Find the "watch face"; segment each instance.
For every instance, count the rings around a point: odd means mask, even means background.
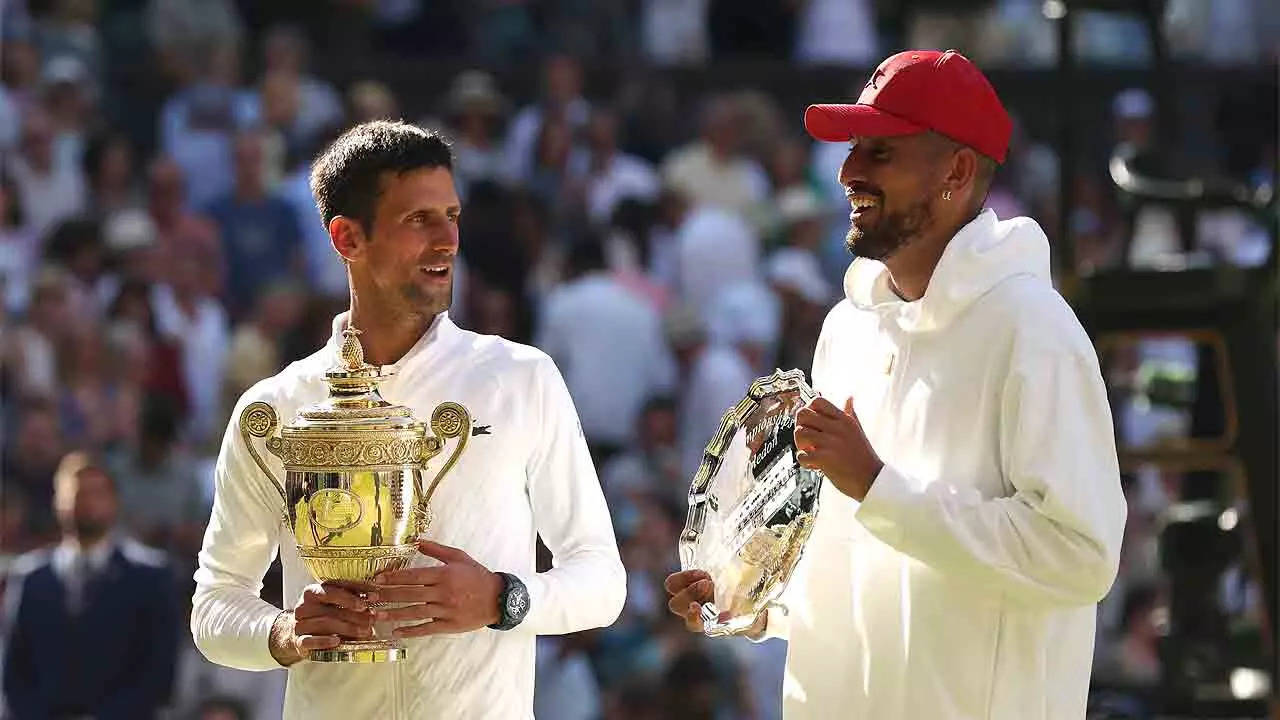
[[[529,604],[527,593],[524,587],[517,585],[511,588],[506,600],[506,613],[511,619],[516,620],[522,619],[528,608]]]

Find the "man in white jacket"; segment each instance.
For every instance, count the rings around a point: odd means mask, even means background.
[[[1125,516],[1110,411],[1095,352],[1073,312],[1051,285],[1048,240],[1028,217],[1001,221],[983,205],[993,172],[1006,155],[1011,122],[983,73],[957,52],[909,51],[886,59],[869,80],[856,105],[812,105],[805,113],[805,128],[819,140],[851,143],[839,177],[853,207],[848,245],[857,256],[845,276],[845,299],[830,312],[816,348],[812,380],[821,396],[798,414],[796,438],[802,464],[822,470],[827,479],[813,536],[780,607],[761,614],[750,635],[790,640],[784,702],[786,718],[1077,720],[1085,715],[1098,603],[1116,575]],[[712,596],[708,575],[691,570],[668,578],[672,610],[697,631],[699,603]]]
[[[250,671],[289,667],[284,717],[310,720],[364,718],[532,719],[536,635],[568,633],[613,623],[623,605],[626,582],[609,516],[568,391],[553,362],[539,350],[457,328],[448,317],[461,208],[452,177],[450,147],[437,135],[404,123],[372,122],[349,130],[314,163],[311,185],[334,246],[348,268],[351,310],[336,319],[334,336],[324,348],[247,390],[232,416],[215,470],[216,496],[199,561],[190,627],[198,648],[213,662]],[[347,320],[360,331],[366,360],[393,376],[379,386],[384,397],[426,418],[440,402],[455,401],[470,409],[476,423],[467,448],[433,497],[434,519],[414,567],[384,574],[366,598],[333,584],[315,584],[300,560],[292,534],[280,523],[280,498],[253,459],[236,425],[242,409],[253,401],[268,401],[286,421],[301,407],[326,397],[325,371],[335,363]],[[407,639],[407,659],[388,665],[302,662],[310,650],[335,647],[341,638],[369,638],[375,620],[398,623],[396,636]],[[284,611],[259,598],[263,575],[278,550],[284,570]],[[535,539],[540,535],[554,556],[555,569],[535,573]],[[278,477],[284,478],[280,461],[260,450]],[[371,610],[369,602],[391,602],[396,609]]]

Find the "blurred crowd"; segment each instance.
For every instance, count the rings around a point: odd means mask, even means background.
[[[834,178],[847,148],[815,143],[764,92],[710,89],[688,108],[662,92],[585,95],[582,64],[609,53],[648,66],[700,66],[729,55],[751,55],[864,70],[900,44],[970,48],[979,64],[1045,65],[1057,55],[1039,1],[925,1],[908,17],[875,0],[591,0],[458,2],[332,0],[325,9],[369,45],[391,53],[474,58],[479,68],[541,58],[541,84],[522,97],[485,70],[462,71],[419,121],[453,139],[456,181],[464,203],[453,318],[463,327],[537,345],[555,358],[574,397],[610,506],[629,579],[627,608],[611,629],[539,640],[536,710],[539,718],[777,718],[786,645],[693,637],[667,615],[662,578],[675,567],[688,485],[704,444],[753,378],[779,368],[808,368],[825,312],[842,296],[848,206]],[[106,513],[114,534],[163,551],[174,600],[184,607],[212,497],[212,467],[231,407],[242,391],[323,344],[346,301],[346,278],[309,194],[309,162],[324,144],[355,122],[402,115],[402,98],[375,77],[340,86],[313,72],[316,3],[238,3],[227,0],[12,0],[0,6],[0,417],[4,430],[0,555],[4,563],[75,533],[74,508],[55,502],[55,472],[69,451],[91,451],[111,480]],[[1132,479],[1127,573],[1102,608],[1098,670],[1139,686],[1157,683],[1159,581],[1144,522],[1168,505],[1172,482],[1157,475]],[[1094,166],[1078,177],[1068,224],[1081,273],[1126,263],[1157,263],[1174,250],[1168,212],[1125,213]],[[1174,53],[1208,63],[1257,64],[1274,60],[1276,14],[1254,0],[1169,1],[1164,22]],[[245,674],[207,664],[191,644],[179,607],[172,632],[178,651],[171,693],[174,717],[219,720],[278,717],[285,673]],[[1020,128],[988,202],[1001,216],[1032,215],[1056,238],[1059,160],[1050,145]],[[1271,241],[1250,218],[1225,212],[1203,219],[1197,253],[1244,265],[1264,261]],[[1134,88],[1114,97],[1112,145],[1150,148],[1156,109],[1151,94]],[[1098,16],[1084,42],[1086,55],[1122,63],[1143,60],[1132,20]],[[1140,404],[1121,409],[1121,426],[1136,438],[1179,431],[1174,420]],[[1273,142],[1245,160],[1243,181],[1271,182],[1277,153]],[[263,595],[279,603],[279,575],[268,575]],[[1125,356],[1134,365],[1155,351],[1146,346]]]

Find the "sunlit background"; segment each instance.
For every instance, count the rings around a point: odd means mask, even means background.
[[[320,347],[346,301],[346,281],[306,186],[310,159],[354,122],[399,117],[447,132],[456,154],[455,178],[464,201],[461,266],[451,315],[461,326],[542,346],[563,369],[596,460],[630,578],[626,609],[613,628],[538,641],[536,713],[540,719],[779,718],[785,644],[696,638],[667,615],[661,579],[674,568],[689,479],[702,446],[752,379],[777,367],[808,369],[822,317],[842,295],[848,204],[834,178],[847,147],[813,143],[800,125],[805,104],[854,97],[881,58],[904,47],[958,48],[986,71],[1015,119],[1014,143],[987,202],[1000,216],[1031,215],[1054,245],[1056,280],[1097,342],[1110,388],[1130,511],[1118,581],[1100,606],[1091,718],[1266,718],[1274,682],[1276,530],[1276,142],[1280,4],[1263,0],[0,0],[0,372],[4,438],[0,563],[58,541],[50,479],[64,453],[85,447],[105,455],[119,490],[119,530],[166,552],[183,620],[212,491],[212,464],[234,400],[252,384]],[[205,662],[180,621],[169,718],[220,720],[279,718],[286,673],[241,673]],[[265,597],[280,604],[278,565],[266,579]],[[95,647],[66,647],[67,657],[95,657]],[[577,322],[587,306],[602,323]]]

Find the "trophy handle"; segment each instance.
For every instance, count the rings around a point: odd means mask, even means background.
[[[258,401],[250,404],[242,411],[239,421],[239,425],[242,437],[254,461],[268,478],[281,497],[287,513],[288,501],[284,485],[272,473],[257,450],[250,437],[267,438],[266,448],[278,457],[280,455],[281,439],[273,435],[279,424],[279,417],[273,407],[265,402]]]
[[[448,438],[459,438],[454,451],[420,496],[419,506],[420,518],[420,529],[425,530],[431,519],[429,502],[441,480],[454,466],[467,445],[471,433],[472,423],[471,417],[465,406],[452,402],[439,404],[432,414],[430,424],[432,435],[426,439],[421,460],[424,463],[439,453]]]

